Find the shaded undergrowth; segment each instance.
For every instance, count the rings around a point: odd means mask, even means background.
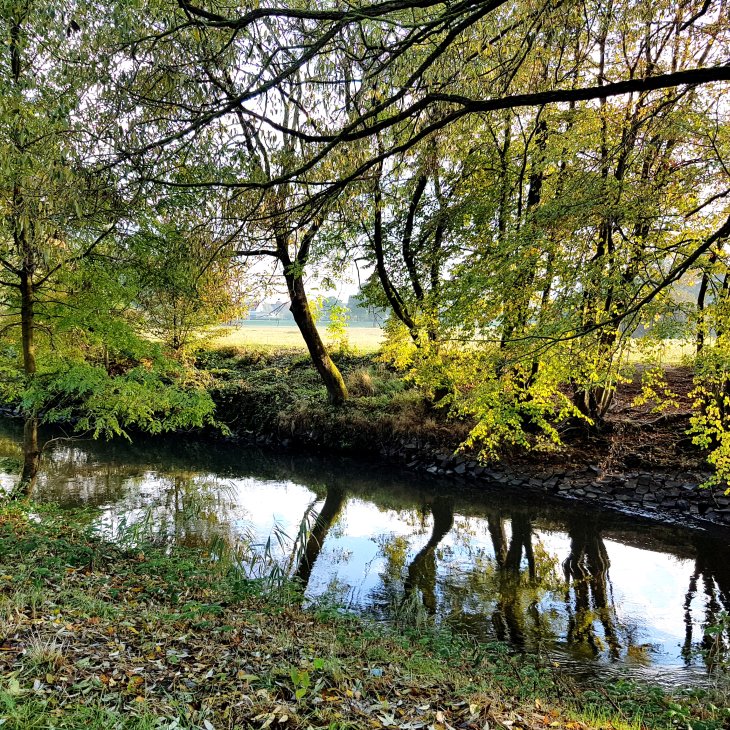
[[[430,404],[416,388],[371,355],[342,355],[334,356],[350,391],[350,399],[341,407],[328,406],[324,387],[308,356],[300,351],[224,348],[199,352],[197,363],[214,377],[211,394],[216,404],[216,416],[236,434],[266,434],[328,449],[379,452],[401,438],[455,449],[468,435],[468,425],[448,418],[446,413]]]

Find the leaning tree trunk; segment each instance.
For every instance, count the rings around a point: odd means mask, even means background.
[[[28,271],[22,271],[21,276],[21,324],[23,361],[25,375],[30,379],[36,374],[36,368],[34,334],[34,296],[32,278]],[[19,483],[16,488],[16,494],[23,496],[29,496],[33,489],[39,468],[40,458],[40,451],[38,437],[38,419],[35,410],[25,414],[23,454],[23,466]]]
[[[287,272],[285,276],[290,300],[290,310],[306,344],[313,363],[324,383],[327,390],[329,402],[334,405],[340,405],[348,399],[348,392],[343,378],[339,370],[330,357],[317,329],[307,298],[302,276]]]

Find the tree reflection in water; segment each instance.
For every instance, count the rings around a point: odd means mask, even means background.
[[[435,619],[485,640],[498,638],[531,651],[545,649],[588,665],[598,657],[620,657],[633,664],[654,662],[646,649],[662,647],[656,663],[676,662],[675,645],[682,644],[684,662],[694,665],[703,660],[711,668],[730,655],[730,633],[724,615],[730,613],[730,567],[726,536],[710,532],[700,535],[677,527],[641,526],[619,516],[603,515],[590,524],[581,510],[521,501],[513,494],[444,493],[381,471],[370,474],[359,465],[220,447],[176,440],[143,441],[138,445],[54,442],[37,483],[37,498],[64,507],[86,506],[89,522],[110,538],[118,538],[120,526],[156,540],[201,547],[214,558],[229,556],[248,572],[255,559],[260,559],[250,577],[266,577],[277,564],[287,576],[296,575],[307,586],[308,600],[333,599],[388,620],[398,617],[406,595]],[[0,426],[0,484],[12,483],[22,458],[22,431]],[[266,560],[255,554],[271,528],[272,511],[284,530],[294,534],[306,504],[312,505],[311,528],[299,532],[298,550],[292,558],[291,542],[275,543]],[[631,561],[646,570],[658,565],[666,590],[654,597],[653,582],[637,580]],[[626,596],[632,626],[619,621],[619,596]],[[352,524],[340,527],[340,518],[352,494]],[[634,645],[633,639],[640,634],[653,644]],[[717,632],[705,636],[706,627],[720,625]],[[617,584],[615,598],[609,574]]]
[[[730,563],[725,556],[717,552],[710,541],[698,536],[696,543],[696,554],[694,570],[690,577],[684,603],[685,637],[682,649],[682,657],[687,665],[692,664],[698,649],[709,671],[713,670],[722,662],[726,662],[730,653],[730,576]],[[702,623],[702,639],[695,644],[692,605],[697,596],[700,583],[704,600],[704,619]]]
[[[532,543],[533,530],[530,518],[524,514],[514,514],[510,520],[511,536],[508,546],[506,540],[504,519],[499,513],[487,515],[488,530],[492,539],[495,553],[495,561],[498,571],[498,599],[491,619],[497,640],[509,642],[518,647],[525,646],[525,624],[527,617],[539,628],[539,615],[534,601],[530,601],[526,615],[522,607],[523,589],[523,553],[527,564],[527,579],[530,584],[534,584],[536,579],[535,555]]]
[[[436,549],[443,539],[452,529],[454,522],[454,515],[453,498],[439,496],[435,498],[430,506],[433,519],[433,525],[430,538],[424,546],[416,555],[409,565],[404,586],[404,600],[410,598],[415,590],[419,591],[425,608],[430,615],[435,615],[437,606],[436,591]]]
[[[184,471],[176,471],[156,479],[154,494],[149,495],[147,505],[144,494],[130,495],[129,502],[137,504],[133,507],[127,504],[123,510],[108,510],[101,519],[105,529],[109,530],[114,539],[148,539],[198,549],[206,549],[213,555],[220,557],[234,555],[238,540],[234,529],[232,515],[235,505],[230,486],[220,480]],[[139,486],[149,478],[149,474],[139,478]],[[127,482],[130,486],[133,480],[128,478]]]
[[[303,591],[306,591],[311,575],[313,567],[320,554],[327,535],[339,516],[346,502],[346,492],[339,486],[328,486],[324,503],[309,533],[293,577],[300,582]]]
[[[484,638],[495,638],[518,646],[535,645],[545,639],[555,640],[558,628],[551,626],[551,617],[541,617],[539,606],[545,596],[558,590],[562,584],[557,573],[558,558],[546,550],[535,534],[531,515],[521,511],[487,510],[486,525],[493,547],[493,556],[481,548],[472,551],[469,547],[474,537],[474,525],[455,519],[453,500],[442,495],[430,501],[427,506],[433,518],[429,539],[406,566],[407,542],[395,536],[382,547],[388,566],[383,577],[383,583],[392,599],[397,589],[399,575],[404,576],[400,604],[417,597],[429,615],[439,614],[453,626]],[[445,566],[447,573],[438,578],[438,548],[450,532],[453,541],[464,543],[461,548],[469,556],[467,565]]]
[[[568,535],[570,539],[570,554],[563,563],[565,582],[565,602],[568,619],[567,640],[569,644],[587,649],[595,657],[604,650],[604,643],[597,632],[596,621],[601,625],[609,656],[613,659],[619,659],[621,647],[617,632],[618,621],[608,575],[610,560],[600,531],[595,523],[587,519],[573,519],[568,522]],[[571,585],[573,600],[571,604]]]

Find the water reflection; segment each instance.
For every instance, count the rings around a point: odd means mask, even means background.
[[[37,486],[37,497],[68,506],[82,504],[95,509],[97,526],[113,537],[146,533],[163,540],[233,552],[243,543],[274,545],[272,556],[303,584],[308,603],[325,599],[387,620],[405,604],[417,604],[435,620],[486,639],[497,639],[527,650],[547,652],[552,659],[589,665],[631,666],[644,673],[661,666],[662,677],[686,682],[686,667],[711,667],[730,642],[727,630],[708,637],[704,631],[730,610],[730,553],[725,537],[634,521],[609,513],[595,513],[497,491],[474,494],[447,491],[446,485],[339,459],[325,460],[170,439],[137,445],[59,442],[48,448]],[[0,464],[13,464],[23,435],[6,428],[0,432]],[[289,535],[290,540],[271,541],[272,534]],[[3,474],[4,485],[13,477]]]
[[[319,556],[330,529],[337,519],[345,505],[346,499],[345,491],[340,486],[327,487],[325,501],[315,519],[307,538],[294,576],[302,585],[306,592],[312,570]],[[306,515],[303,519],[304,524],[306,520]]]
[[[430,508],[433,520],[431,534],[427,542],[414,557],[408,566],[404,584],[404,600],[410,598],[417,589],[420,593],[421,599],[428,613],[434,615],[437,609],[436,584],[437,569],[436,562],[436,549],[441,542],[452,529],[454,522],[454,514],[453,499],[448,496],[437,496],[431,503]]]
[[[618,619],[610,587],[609,574],[610,560],[596,520],[571,518],[568,522],[567,531],[570,541],[570,553],[563,563],[565,582],[565,602],[568,619],[567,643],[586,650],[594,656],[598,656],[605,648],[610,659],[618,659],[622,648],[617,629]],[[599,634],[597,624],[602,628],[603,638]]]
[[[705,544],[705,539],[701,536],[697,541],[697,553],[684,602],[685,636],[682,648],[682,655],[687,665],[692,664],[698,655],[702,658],[708,668],[712,669],[721,661],[727,659],[730,652],[730,566],[727,555],[714,550],[714,546]],[[700,630],[698,633],[698,621],[692,617],[700,590],[700,586],[704,604],[704,614],[699,620]],[[694,637],[700,632],[699,643]]]

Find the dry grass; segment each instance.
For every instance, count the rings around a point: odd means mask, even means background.
[[[299,331],[295,325],[283,324],[246,324],[234,327],[225,327],[217,328],[218,334],[213,329],[209,343],[210,348],[231,347],[262,347],[296,349],[305,350],[305,344]],[[376,352],[380,347],[383,339],[383,330],[375,327],[352,327],[347,330],[350,345],[359,352],[366,353]],[[325,327],[319,327],[319,332],[326,343],[330,340]]]
[[[375,385],[369,371],[365,368],[361,368],[349,373],[346,379],[347,388],[351,396],[371,396],[375,395]]]
[[[63,643],[58,641],[57,636],[43,636],[37,633],[33,633],[27,640],[23,658],[23,662],[27,669],[32,670],[36,669],[53,670],[57,670],[66,663],[66,659]]]

